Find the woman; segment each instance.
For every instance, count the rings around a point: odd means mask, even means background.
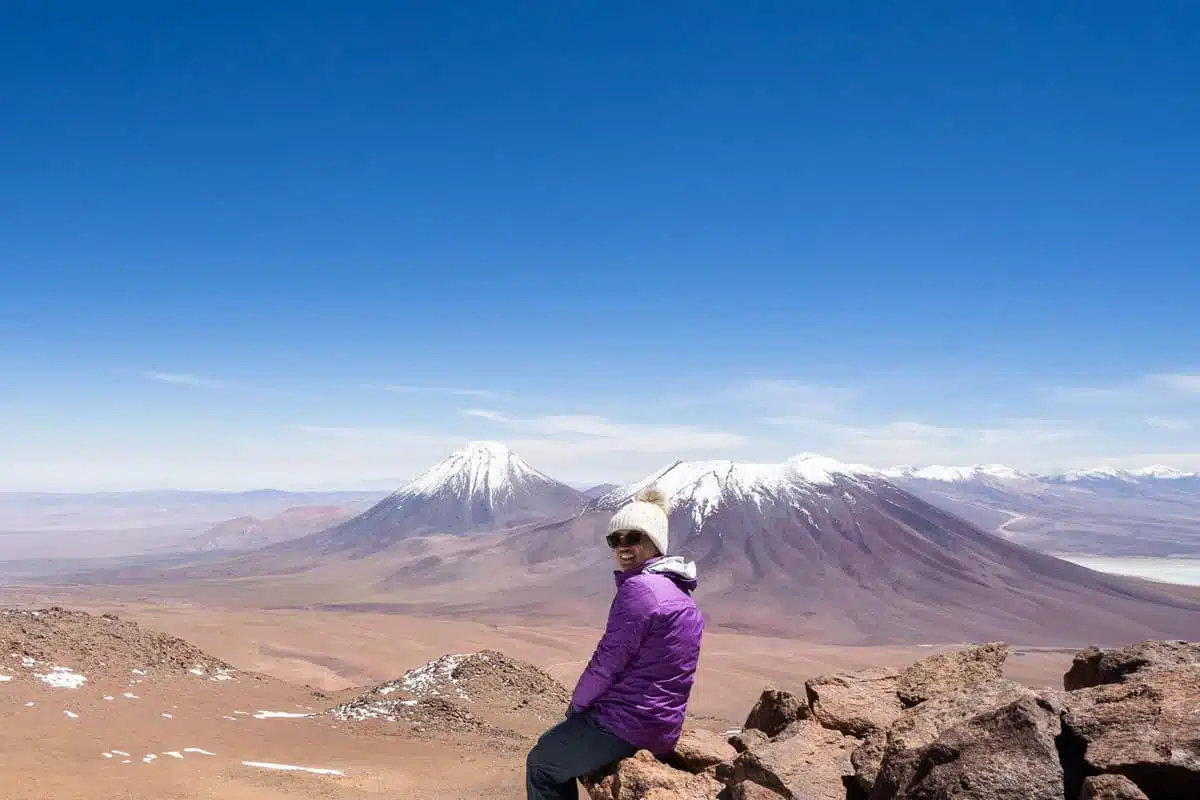
[[[676,556],[668,557],[668,518],[665,494],[656,490],[644,491],[610,518],[606,540],[616,563],[616,594],[610,609],[605,632],[574,691],[566,720],[544,734],[527,757],[527,796],[529,800],[577,799],[576,779],[593,774],[643,748],[661,756],[673,750],[680,736],[698,661],[704,621],[691,596],[697,585],[695,564]]]

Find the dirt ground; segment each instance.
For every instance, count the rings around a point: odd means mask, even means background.
[[[97,614],[109,613],[179,637],[235,667],[234,680],[213,681],[198,675],[99,674],[79,688],[50,687],[10,653],[0,655],[0,707],[0,763],[8,798],[191,800],[195,798],[251,799],[286,796],[313,798],[523,798],[523,760],[532,732],[518,739],[457,732],[453,737],[415,736],[394,723],[340,721],[318,714],[363,688],[391,680],[444,654],[493,649],[544,668],[570,688],[589,656],[599,630],[538,625],[504,626],[365,613],[243,610],[215,612],[197,605],[168,605],[70,593],[51,602]],[[707,635],[692,708],[697,724],[716,729],[738,726],[765,684],[801,690],[804,679],[824,672],[878,665],[903,665],[953,646],[902,648],[848,648],[717,632]],[[1008,676],[1035,685],[1057,685],[1071,658],[1069,651],[1015,649],[1009,661]],[[1,605],[50,605],[45,596],[15,596],[6,590]],[[326,774],[280,769],[280,765],[338,772]],[[240,671],[268,676],[253,679]]]

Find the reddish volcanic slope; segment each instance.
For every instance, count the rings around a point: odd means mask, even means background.
[[[1124,641],[1150,637],[1195,638],[1200,635],[1200,604],[1170,597],[1149,584],[1100,573],[1027,549],[986,532],[903,491],[873,472],[803,458],[801,463],[786,465],[678,464],[643,481],[600,498],[579,517],[488,540],[452,554],[411,562],[394,573],[386,588],[399,599],[420,603],[422,591],[445,581],[475,580],[466,603],[440,602],[443,610],[486,615],[503,610],[571,614],[583,604],[567,598],[589,598],[593,604],[612,592],[612,578],[602,540],[608,514],[644,485],[657,484],[670,494],[672,549],[697,561],[702,586],[697,595],[712,624],[783,634],[810,634],[839,644],[970,640],[981,633],[1027,643]]]

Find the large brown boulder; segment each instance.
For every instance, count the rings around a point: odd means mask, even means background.
[[[994,642],[936,655],[922,660],[904,670],[900,675],[896,689],[898,695],[904,706],[912,706],[937,696],[960,692],[1001,678],[1003,666],[1009,652],[1008,644]]]
[[[675,769],[661,762],[648,751],[640,751],[632,757],[619,762],[608,774],[598,781],[585,781],[584,784],[592,800],[715,800],[725,788],[720,783],[707,774],[695,775]]]
[[[1120,775],[1107,774],[1085,778],[1083,788],[1078,800],[1148,800],[1147,796],[1129,779]]]
[[[936,697],[905,710],[888,729],[886,735],[871,734],[853,751],[852,762],[857,783],[866,791],[871,791],[885,758],[911,751],[917,751],[932,744],[947,730],[964,722],[978,714],[996,710],[1022,699],[1036,699],[1036,695],[1029,689],[1013,681],[1003,679],[987,684],[981,684],[958,693]]]
[[[789,692],[771,687],[764,689],[759,699],[747,718],[743,726],[745,730],[759,730],[772,737],[778,735],[795,722],[809,718],[811,710],[805,701]]]
[[[792,724],[782,735],[771,741],[739,755],[733,765],[732,787],[744,782],[757,783],[790,800],[846,800],[846,779],[852,775],[850,756],[858,740],[834,730],[826,729],[809,719]]]
[[[823,726],[852,736],[863,737],[873,732],[884,730],[901,714],[903,708],[897,694],[897,683],[899,675],[896,671],[882,668],[873,668],[858,672],[826,675],[808,680],[805,685],[812,717]]]
[[[1064,689],[1071,691],[1120,682],[1130,675],[1154,671],[1169,670],[1192,664],[1200,664],[1200,643],[1191,643],[1180,640],[1168,641],[1149,640],[1127,647],[1111,650],[1089,647],[1076,653],[1070,668],[1063,678]]]
[[[1053,706],[1030,694],[998,708],[987,710],[943,731],[933,743],[916,749],[892,750],[886,754],[870,795],[870,800],[1063,800],[1063,774],[1055,741],[1059,730],[1059,715]]]
[[[692,773],[698,773],[722,763],[733,761],[738,752],[724,736],[705,729],[689,728],[684,730],[673,753],[663,759],[671,766]]]
[[[1070,693],[1067,708],[1062,716],[1067,777],[1067,797],[1073,797],[1080,792],[1085,774],[1112,773],[1126,775],[1152,800],[1194,800],[1200,797],[1200,665],[1189,665],[1170,671],[1151,671],[1128,676],[1123,683],[1101,685]]]

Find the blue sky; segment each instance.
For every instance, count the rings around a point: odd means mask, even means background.
[[[1086,10],[1035,3],[482,3],[85,3],[18,3],[0,28],[0,489],[384,485],[407,478],[466,438],[506,440],[537,466],[573,481],[631,479],[673,458],[774,459],[805,450],[872,464],[1005,462],[1031,470],[1156,462],[1200,470],[1200,154],[1200,11],[1191,3],[1090,3]]]

